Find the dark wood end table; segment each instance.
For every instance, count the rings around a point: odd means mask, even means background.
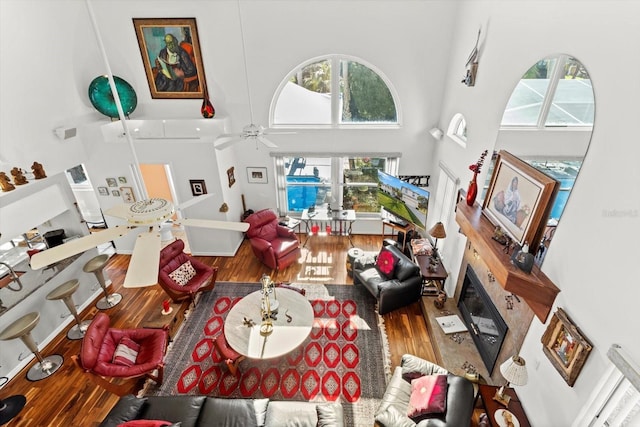
[[[506,407],[495,400],[493,398],[496,392],[500,387],[483,384],[478,384],[479,395],[487,415],[488,420],[491,427],[500,427],[495,418],[496,411],[501,410],[509,410],[517,420],[520,427],[530,427],[530,424],[519,399],[514,389],[510,388],[505,388],[505,394],[509,395],[511,399],[509,403]]]
[[[432,257],[428,255],[415,255],[414,258],[416,263],[419,267],[421,272],[423,284],[422,287],[422,295],[430,295],[435,296],[439,292],[444,290],[444,285],[448,274],[439,258],[436,259],[435,272],[430,268]]]
[[[190,302],[185,300],[183,303],[177,303],[171,302],[170,306],[172,309],[171,313],[166,315],[162,314],[162,310],[161,307],[156,308],[146,313],[140,325],[143,328],[153,328],[157,329],[168,328],[169,335],[169,339],[172,340],[184,320],[185,309],[189,306]]]

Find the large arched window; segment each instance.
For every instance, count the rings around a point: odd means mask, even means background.
[[[338,55],[316,58],[306,62],[289,74],[280,85],[273,99],[270,114],[270,125],[274,127],[282,126],[337,127],[356,125],[377,126],[397,126],[400,122],[395,92],[387,79],[372,66],[354,58]]]

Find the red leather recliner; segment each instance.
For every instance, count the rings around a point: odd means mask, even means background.
[[[158,279],[158,283],[171,298],[175,302],[179,302],[188,299],[194,300],[196,292],[213,290],[217,274],[217,267],[211,267],[183,252],[185,246],[182,240],[178,239],[163,248],[160,255]],[[188,260],[196,271],[196,275],[190,279],[185,285],[180,285],[169,276],[169,275]]]
[[[299,240],[297,236],[293,231],[286,227],[279,225],[277,215],[269,209],[265,209],[254,213],[245,219],[244,221],[251,224],[246,234],[250,241],[251,246],[254,253],[259,260],[272,269],[280,270],[284,269],[300,258],[301,254]]]
[[[128,329],[120,329],[110,328],[110,317],[101,311],[94,317],[83,338],[80,355],[72,357],[76,362],[98,385],[115,394],[122,396],[133,392],[137,384],[137,378],[144,376],[153,379],[156,383],[161,384],[163,377],[164,357],[168,341],[168,331],[164,329],[148,329],[144,328]],[[129,338],[140,346],[135,362],[132,366],[113,363],[114,354],[118,345],[123,337]],[[135,379],[131,384],[111,382],[108,378],[116,378]],[[158,374],[153,374],[156,369]]]

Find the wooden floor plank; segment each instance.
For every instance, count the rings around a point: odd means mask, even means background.
[[[12,427],[71,426],[97,426],[119,398],[105,391],[86,378],[72,362],[71,357],[80,351],[80,341],[67,340],[65,330],[40,352],[44,354],[61,354],[65,359],[63,367],[51,377],[37,382],[29,382],[25,376],[28,366],[0,391],[0,399],[20,393],[27,397],[27,404],[21,413],[6,425]],[[114,327],[127,328],[138,326],[147,311],[160,309],[162,301],[167,297],[159,286],[146,288],[126,289],[122,285],[130,257],[125,255],[114,255],[104,271],[113,283],[108,291],[122,293],[123,299],[119,305],[107,311]],[[384,316],[384,323],[389,339],[392,367],[397,366],[403,353],[412,353],[429,360],[435,360],[419,302]],[[275,282],[293,282],[304,274],[304,265],[296,263],[282,271],[273,271],[257,261],[248,242],[244,240],[235,257],[197,257],[202,261],[219,268],[218,281],[257,282],[262,274],[269,274]],[[331,273],[330,278],[322,283],[352,285],[353,281],[348,275],[345,267],[347,250],[351,247],[346,237],[331,237],[322,238],[314,237],[303,250],[317,259],[332,260],[326,267]],[[357,235],[352,237],[354,245],[366,251],[378,251],[382,242],[382,236]],[[99,311],[92,305],[80,314],[81,319],[90,319]]]

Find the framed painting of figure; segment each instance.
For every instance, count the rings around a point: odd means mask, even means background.
[[[195,18],[132,18],[152,98],[159,99],[202,99],[204,95],[205,78],[196,23]]]

